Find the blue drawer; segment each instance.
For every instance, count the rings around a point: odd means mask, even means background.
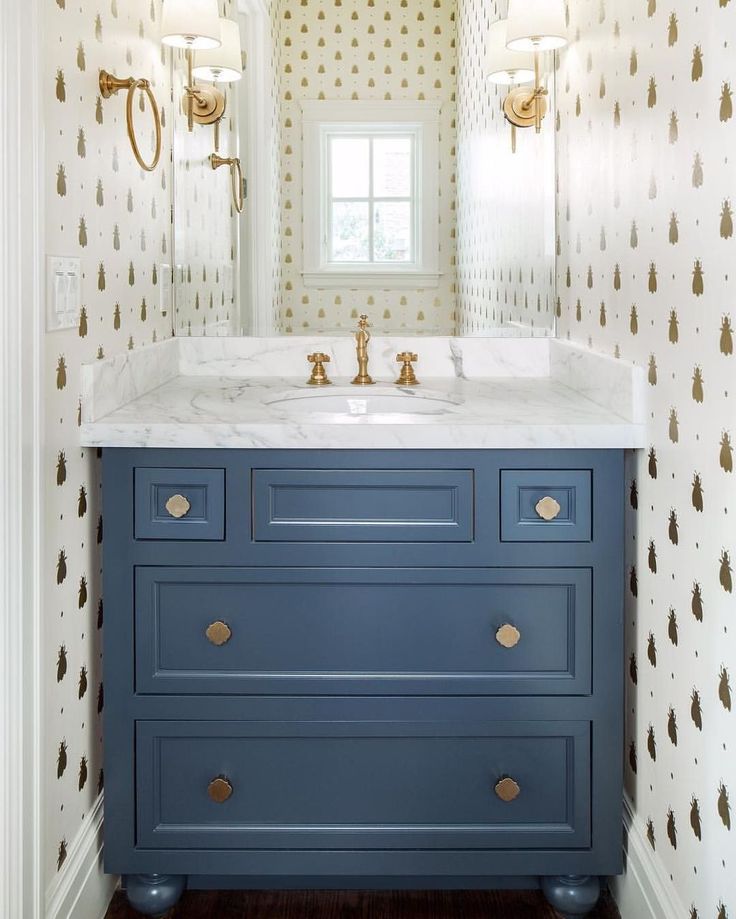
[[[135,570],[136,692],[152,694],[382,694],[585,695],[591,692],[592,624],[592,582],[590,569],[444,569],[263,569],[142,567]]]
[[[590,542],[592,538],[592,470],[501,469],[501,542]]]
[[[198,469],[137,467],[134,472],[135,539],[170,540],[223,540],[225,535],[225,469],[209,468]]]
[[[474,473],[472,469],[354,469],[252,469],[253,513],[253,539],[257,542],[472,542],[473,536]]]
[[[281,722],[143,721],[136,724],[137,846],[152,849],[266,849],[369,850],[581,848],[590,845],[590,725],[588,721],[451,723],[435,722]]]

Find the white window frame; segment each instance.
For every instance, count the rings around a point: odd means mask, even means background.
[[[303,233],[303,282],[306,287],[343,288],[419,289],[438,286],[440,280],[438,223],[439,207],[439,125],[440,103],[433,101],[310,101],[302,102],[303,132]],[[329,168],[328,145],[330,137],[336,133],[341,135],[353,133],[359,136],[393,133],[412,136],[415,151],[413,196],[415,207],[413,226],[413,261],[401,263],[337,263],[329,261]]]

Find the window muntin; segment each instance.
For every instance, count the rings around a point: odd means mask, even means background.
[[[416,266],[419,238],[417,197],[418,175],[417,137],[414,133],[399,129],[381,130],[372,127],[362,131],[326,131],[323,144],[325,201],[323,208],[325,223],[323,228],[324,264],[343,267],[353,265]]]

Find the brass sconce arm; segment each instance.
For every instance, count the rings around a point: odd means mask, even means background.
[[[222,157],[213,152],[210,157],[210,163],[213,170],[216,170],[222,166],[226,166],[230,167],[231,185],[234,206],[238,214],[243,213],[245,198],[244,186],[240,157]]]
[[[184,107],[187,115],[188,129],[191,133],[193,129],[194,122],[205,125],[217,123],[224,113],[226,105],[225,96],[217,87],[207,85],[195,84],[193,73],[193,52],[190,48],[186,51],[187,69],[187,84],[184,88]]]
[[[504,102],[504,113],[507,119],[514,127],[529,127],[533,125],[537,134],[541,131],[541,124],[547,110],[546,98],[548,91],[541,81],[540,74],[540,57],[539,52],[534,52],[534,70],[535,76],[534,87],[530,89],[523,86],[516,87],[509,92]]]

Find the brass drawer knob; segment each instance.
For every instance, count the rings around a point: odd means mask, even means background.
[[[553,498],[548,495],[539,500],[535,507],[536,512],[538,516],[546,521],[554,520],[559,514],[561,510],[561,505]]]
[[[510,777],[505,777],[496,784],[494,789],[497,796],[504,802],[512,802],[520,793],[520,786]]]
[[[512,648],[517,645],[521,637],[520,631],[514,626],[508,623],[501,626],[497,631],[495,636],[498,643],[505,648]]]
[[[208,626],[205,633],[206,637],[213,645],[218,646],[226,644],[232,636],[232,631],[226,623],[219,619]]]
[[[216,803],[223,803],[230,798],[233,792],[233,788],[229,780],[223,776],[218,776],[209,783],[208,788],[208,796]]]
[[[180,494],[173,494],[166,502],[165,507],[169,515],[177,519],[181,518],[187,515],[191,507],[190,503],[186,497]]]

